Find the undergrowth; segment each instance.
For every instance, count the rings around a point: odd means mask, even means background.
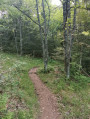
[[[89,89],[90,82],[90,78],[83,75],[77,72],[74,75],[73,73],[71,79],[66,79],[65,77],[64,70],[64,66],[58,62],[55,62],[57,61],[51,59],[49,62],[48,72],[46,74],[44,71],[42,67],[43,67],[43,64],[41,59],[38,59],[32,58],[28,56],[22,56],[22,57],[10,54],[4,53],[1,52],[0,55],[0,119],[35,119],[37,116],[39,108],[37,97],[35,93],[34,87],[32,83],[29,78],[28,73],[31,68],[36,67],[40,67],[38,71],[38,74],[43,82],[49,87],[51,91],[57,95],[58,99],[59,109],[62,114],[63,118],[64,119],[88,119],[90,118],[89,114],[90,104],[90,87]]]
[[[62,64],[57,65],[57,67],[56,68],[56,64],[52,66],[52,64],[51,62],[50,67],[52,67],[52,69],[48,72],[50,73],[44,74],[40,69],[38,73],[42,81],[49,87],[51,91],[57,95],[58,99],[59,108],[61,113],[62,113],[63,119],[88,119],[90,118],[89,114],[90,104],[90,92],[89,94],[90,90],[89,86],[90,84],[90,77],[87,77],[79,73],[76,74],[78,75],[73,75],[73,78],[69,79],[68,80],[65,76],[64,69]],[[52,70],[53,69],[55,70]]]
[[[35,93],[35,90],[33,85],[28,75],[29,70],[34,67],[42,65],[42,60],[33,58],[26,56],[22,56],[22,57],[11,54],[7,54],[7,53],[0,52],[0,119],[35,119],[37,116],[39,108],[37,97]]]

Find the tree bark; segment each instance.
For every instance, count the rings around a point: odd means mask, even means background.
[[[36,1],[37,15],[39,27],[40,35],[42,42],[43,55],[44,67],[44,71],[47,72],[48,58],[48,48],[47,35],[47,30],[46,21],[45,10],[44,1],[42,0],[43,16],[44,22],[44,36],[43,38],[42,28],[40,22],[39,12],[38,5],[38,0],[36,0]],[[49,20],[48,22],[48,27],[49,25]],[[49,7],[48,8],[49,10]]]
[[[20,29],[19,28],[20,32],[20,53],[21,57],[23,53],[22,49],[23,51],[22,47],[23,48],[22,40],[23,42],[22,35],[22,23],[21,18],[20,16],[19,23],[20,27],[19,25]]]
[[[45,40],[44,38],[45,46],[45,52],[44,65],[44,69],[46,73],[47,71],[48,59],[48,46],[47,33],[46,20],[45,9],[44,0],[42,0],[42,4],[43,12],[44,24],[44,34]]]
[[[18,48],[16,35],[16,24],[15,26],[14,35],[15,40],[15,44],[17,55],[18,53]]]
[[[65,47],[65,67],[66,77],[69,78],[70,78],[70,66],[71,52],[71,38],[72,40],[71,35],[71,23],[70,18],[71,20],[70,6],[70,0],[64,0],[63,3],[63,19],[64,29],[64,33]]]
[[[75,0],[74,16],[73,19],[73,28],[71,28],[71,13],[70,0],[63,0],[63,19],[64,29],[64,33],[65,47],[65,67],[66,77],[69,78],[70,78],[70,63],[72,59],[71,53],[72,51],[72,47],[73,43],[74,35],[73,36],[76,26],[76,7],[78,0]]]
[[[48,45],[47,34],[48,30],[47,26],[46,21],[45,9],[44,0],[42,0],[43,16],[44,22],[44,30],[40,23],[39,13],[38,6],[38,0],[36,0],[37,13],[38,23],[34,20],[33,20],[31,16],[29,15],[24,11],[23,11],[17,6],[13,4],[13,6],[17,9],[22,13],[25,15],[36,24],[39,26],[40,34],[42,42],[43,54],[44,64],[44,68],[45,72],[47,72],[48,58]],[[48,7],[49,13],[49,17],[50,19],[50,11],[49,6],[46,0],[45,1]],[[48,28],[49,26],[49,20],[48,21]],[[43,31],[44,33],[44,38],[43,35]]]
[[[72,39],[71,46],[72,44],[71,48],[73,45],[74,38],[74,34],[76,27],[76,20],[77,8],[77,4],[79,1],[80,0],[75,0],[75,4],[74,2],[75,6],[74,4],[74,10],[73,23],[72,35]]]
[[[43,39],[41,26],[40,21],[39,13],[38,4],[38,0],[36,0],[36,4],[37,12],[37,16],[39,27],[40,35],[42,43],[43,56],[43,60],[45,63],[45,49],[44,40]],[[45,68],[45,64],[44,62],[44,66]]]

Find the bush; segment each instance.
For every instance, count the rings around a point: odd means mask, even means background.
[[[40,68],[38,72],[41,73],[49,73],[53,71],[54,71],[54,67],[50,66],[48,66],[47,72],[43,69],[45,68]]]

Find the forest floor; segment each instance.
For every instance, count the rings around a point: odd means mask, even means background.
[[[64,69],[63,63],[50,59],[48,65],[48,73],[44,73],[43,68],[43,60],[39,58],[35,58],[28,56],[20,56],[18,55],[1,52],[0,53],[0,119],[43,119],[45,118],[41,118],[45,115],[50,116],[51,115],[52,117],[55,112],[55,118],[56,117],[60,114],[60,119],[63,117],[63,119],[90,119],[90,78],[80,74],[79,75],[75,75],[73,79],[67,79],[65,78]],[[37,84],[37,91],[35,90],[35,86],[38,82],[40,86],[39,86]],[[39,67],[36,74],[36,69],[33,69],[33,67]],[[28,74],[29,70],[31,78],[30,78]],[[48,110],[48,112],[46,111],[44,109]],[[39,100],[41,101],[39,103],[38,99]],[[46,108],[41,108],[41,107],[45,107]],[[50,112],[49,115],[47,113]],[[40,87],[42,88],[39,90]],[[48,103],[47,104],[47,105],[44,104]],[[37,79],[38,81],[35,80]],[[44,113],[46,112],[47,114]],[[51,118],[46,118],[49,119]]]
[[[36,73],[37,73],[37,68],[34,68],[30,70],[29,74],[30,78],[34,84],[36,91],[37,94],[39,98],[40,108],[40,117],[39,115],[38,119],[61,119],[60,114],[58,110],[58,106],[57,99],[54,94],[52,94],[50,90],[45,86]]]

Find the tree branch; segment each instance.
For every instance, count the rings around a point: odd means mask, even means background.
[[[50,16],[50,8],[48,3],[47,0],[45,0],[46,4],[47,4],[49,13],[48,17],[49,17],[48,23],[48,27],[47,32],[48,33],[49,28]]]
[[[43,30],[43,29],[40,24],[33,20],[32,17],[23,11],[15,5],[12,5],[23,14],[29,18],[31,20]]]

